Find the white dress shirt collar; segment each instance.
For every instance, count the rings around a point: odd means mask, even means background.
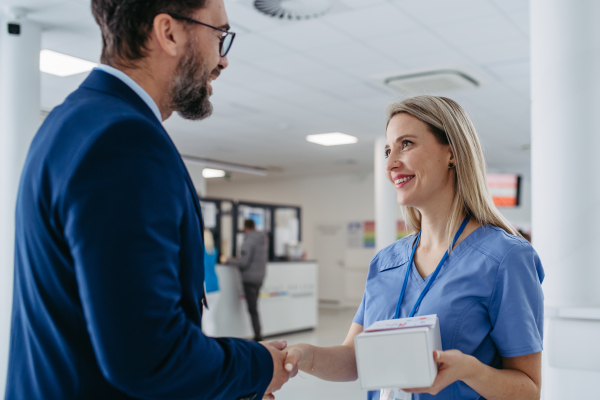
[[[101,64],[94,68],[94,69],[102,71],[114,76],[119,79],[129,87],[145,102],[155,115],[158,121],[162,123],[162,117],[159,109],[157,105],[150,95],[138,84],[131,78],[123,72],[113,67],[103,64]]]

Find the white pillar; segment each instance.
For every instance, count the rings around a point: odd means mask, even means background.
[[[379,137],[375,143],[375,172],[374,176],[375,180],[375,236],[376,250],[379,251],[392,243],[396,240],[397,232],[397,223],[398,207],[395,189],[385,176],[386,160],[384,157],[385,137]]]
[[[583,326],[580,320],[561,317],[566,306],[576,310],[600,306],[600,259],[598,252],[600,241],[600,120],[597,116],[600,109],[600,2],[596,0],[530,0],[531,30],[532,136],[532,238],[546,271],[546,279],[543,285],[548,311],[554,310],[554,314],[546,312],[544,398],[548,400],[567,398],[595,398],[599,396],[596,382],[600,381],[600,366],[595,372],[586,367],[588,357],[600,354],[600,320],[588,319]],[[568,348],[583,342],[587,350],[574,353]],[[592,365],[600,365],[596,357]]]
[[[197,193],[201,197],[207,197],[207,190],[206,179],[203,175],[202,172],[206,165],[196,162],[188,161],[184,161]]]
[[[7,370],[8,350],[13,287],[14,222],[17,189],[23,163],[31,140],[40,124],[40,82],[39,57],[41,42],[41,30],[38,24],[28,21],[20,10],[12,9],[4,15],[0,15],[0,397],[4,393]],[[8,23],[16,23],[20,30],[20,34],[11,34],[8,30]]]

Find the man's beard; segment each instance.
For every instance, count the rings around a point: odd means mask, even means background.
[[[201,120],[211,115],[213,108],[209,99],[208,80],[210,73],[197,49],[197,43],[192,39],[187,45],[186,51],[180,60],[176,70],[171,89],[171,109],[178,112],[181,117],[190,120]]]

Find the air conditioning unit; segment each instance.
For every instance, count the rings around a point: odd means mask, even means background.
[[[330,11],[332,7],[331,1],[327,0],[254,0],[254,7],[259,11],[274,18],[292,20],[303,20],[320,17],[324,15]]]
[[[463,71],[456,69],[440,69],[432,70],[420,71],[390,75],[376,79],[385,85],[406,95],[423,94],[434,94],[446,92],[451,92],[476,88],[481,85],[480,81],[469,74]]]

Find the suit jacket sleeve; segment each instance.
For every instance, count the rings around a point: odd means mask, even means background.
[[[204,336],[199,325],[188,317],[181,303],[180,266],[186,261],[179,258],[180,237],[186,234],[181,225],[186,209],[182,196],[189,195],[185,180],[176,164],[166,134],[148,121],[137,119],[115,123],[90,144],[78,161],[74,160],[70,178],[65,185],[59,211],[73,259],[80,298],[88,330],[99,368],[109,382],[132,397],[148,399],[224,399],[251,398],[253,393],[261,398],[273,375],[273,362],[268,350],[259,344],[237,339],[215,339]]]

